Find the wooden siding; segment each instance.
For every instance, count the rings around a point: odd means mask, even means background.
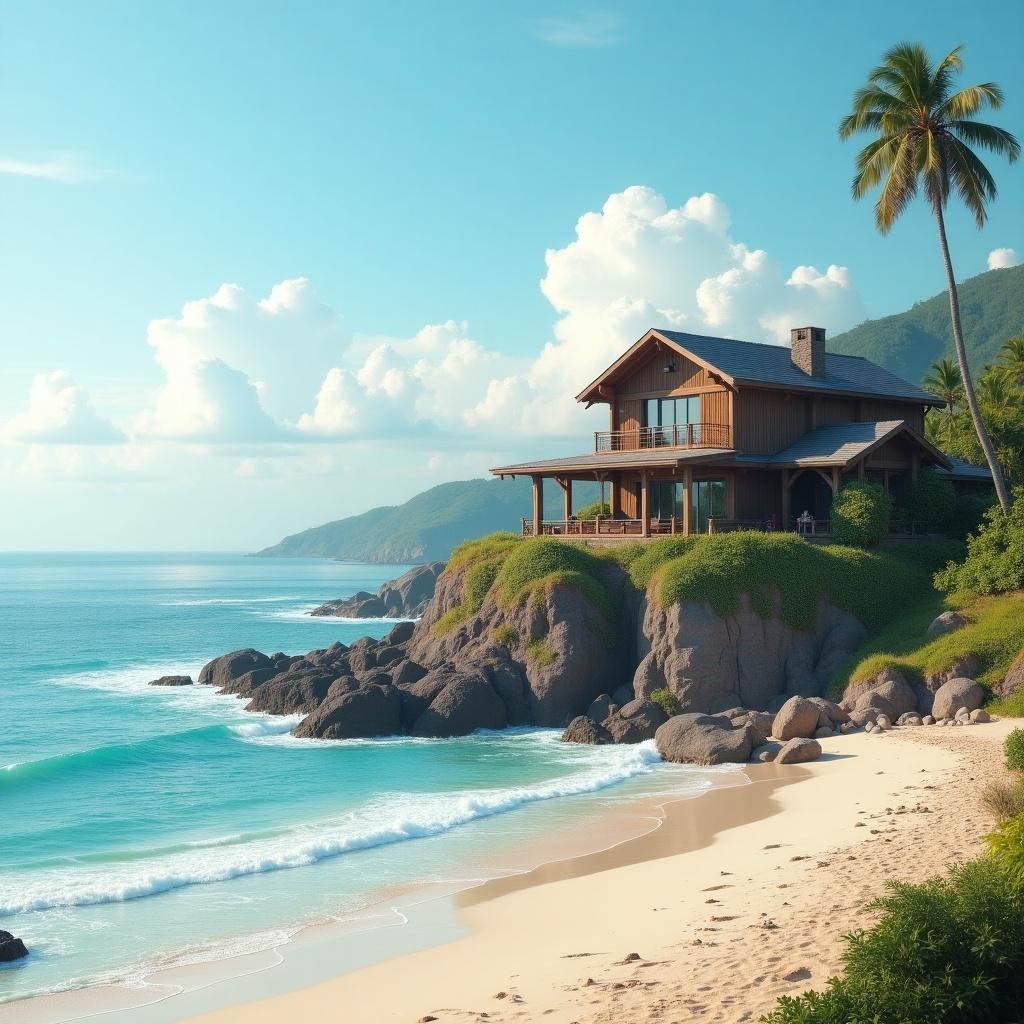
[[[716,385],[704,368],[673,351],[665,351],[655,352],[655,353],[628,376],[616,384],[618,394],[646,394],[653,393],[664,394],[677,389],[694,389]],[[663,373],[663,367],[667,364],[674,364],[675,370],[670,373]]]
[[[911,453],[906,442],[897,438],[887,442],[870,453],[865,462],[867,467],[887,467],[891,468],[906,467],[911,464]]]
[[[766,520],[774,513],[777,522],[781,522],[782,488],[782,476],[780,471],[762,471],[750,470],[735,475],[736,517],[740,519],[753,519]]]
[[[924,433],[924,421],[925,407],[919,404],[863,400],[860,403],[860,413],[859,418],[864,421],[876,421],[905,420],[911,428],[922,434]]]
[[[735,398],[734,448],[738,451],[753,453],[774,453],[786,448],[800,438],[810,427],[806,401],[802,395],[757,389],[740,389]]]
[[[858,400],[836,396],[827,395],[811,399],[814,403],[813,426],[821,426],[854,422],[858,420]]]

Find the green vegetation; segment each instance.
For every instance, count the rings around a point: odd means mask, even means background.
[[[922,523],[933,529],[950,523],[955,516],[957,504],[956,494],[952,483],[948,478],[940,476],[929,467],[923,467],[909,488],[905,503],[906,512],[910,521]]]
[[[1007,766],[1011,771],[1024,772],[1024,729],[1016,728],[1004,739],[1004,752]]]
[[[990,594],[1024,588],[1024,488],[1017,488],[1014,493],[1015,501],[1009,512],[1005,514],[997,506],[990,509],[978,533],[968,538],[968,555],[963,563],[952,562],[934,578],[936,587],[947,593]]]
[[[492,635],[494,642],[511,649],[518,645],[519,641],[519,636],[517,632],[513,627],[506,623],[502,623],[495,628]]]
[[[932,878],[921,884],[888,882],[887,895],[873,905],[883,915],[874,927],[847,935],[843,975],[830,980],[824,992],[808,992],[796,998],[781,997],[775,1010],[761,1018],[765,1024],[957,1024],[972,1022],[1014,1020],[1024,1000],[1024,889],[1001,861],[992,856],[953,867],[945,877]],[[1015,834],[1007,843],[1020,843],[1023,837]]]
[[[549,665],[555,661],[557,656],[550,646],[547,635],[528,643],[526,647],[526,654],[528,659],[538,665],[543,666]]]
[[[897,667],[913,682],[920,681],[925,675],[941,672],[960,659],[973,655],[980,665],[976,680],[991,688],[1004,677],[1014,659],[1024,646],[1024,594],[1008,594],[997,597],[977,598],[958,602],[958,609],[969,621],[963,628],[926,640],[926,629],[931,620],[948,606],[936,595],[920,602],[876,633],[837,674],[830,689],[834,693],[839,692],[847,681],[854,682],[875,676],[884,668]],[[1010,713],[997,705],[991,709],[999,713]]]
[[[1014,817],[1024,814],[1024,779],[1016,778],[1010,781],[1000,781],[992,782],[983,789],[981,795],[982,804],[997,822],[1002,822]]]
[[[831,509],[833,536],[838,543],[862,547],[874,547],[887,537],[889,530],[892,502],[885,490],[879,485],[863,481],[853,481],[842,487],[834,496]]]
[[[679,702],[675,695],[665,688],[660,688],[653,691],[650,696],[650,700],[659,707],[670,717],[679,714],[681,709]]]
[[[829,340],[828,351],[866,357],[908,381],[922,381],[936,361],[954,356],[948,293],[943,291],[903,312],[876,320],[870,320]],[[1004,341],[1019,331],[1024,323],[1024,265],[989,271],[959,283],[960,310],[965,335],[970,339],[968,358],[971,369],[976,372],[995,360]]]
[[[576,512],[576,518],[582,521],[588,521],[596,519],[599,516],[611,516],[611,507],[607,502],[596,501],[589,504],[585,505]]]
[[[456,549],[448,563],[447,571],[465,568],[462,602],[444,615],[435,626],[435,634],[444,635],[479,611],[495,580],[509,552],[522,543],[521,538],[511,533],[495,533],[474,541],[467,542]]]
[[[655,575],[664,565],[674,559],[685,555],[705,538],[696,536],[670,536],[653,540],[646,543],[638,542],[626,545],[614,551],[614,557],[626,568],[633,586],[640,592],[646,592]]]

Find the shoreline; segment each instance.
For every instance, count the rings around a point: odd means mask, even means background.
[[[776,768],[801,785],[755,785],[720,792],[718,802],[769,789],[763,813],[716,832],[706,846],[689,849],[685,815],[667,814],[661,840],[681,848],[657,860],[627,858],[587,874],[523,882],[498,880],[470,892],[458,906],[464,937],[367,967],[286,995],[265,998],[239,991],[237,1004],[189,1019],[196,1024],[263,1024],[293,1018],[311,1022],[334,1021],[341,1006],[347,1023],[487,1020],[499,1022],[543,1019],[561,1024],[691,1018],[728,1022],[753,1021],[773,1006],[778,996],[821,986],[840,968],[841,934],[871,923],[870,905],[888,877],[918,879],[943,872],[948,861],[974,856],[991,824],[977,802],[978,781],[1004,774],[998,746],[1015,721],[1006,720],[962,730],[906,729],[876,737],[861,733],[826,741],[823,760],[794,768]],[[967,773],[971,785],[955,785]]]
[[[619,848],[642,843],[661,832],[670,809],[678,805],[713,803],[717,794],[750,788],[749,766],[698,769],[718,776],[704,790],[639,794],[609,803],[582,833],[569,831],[573,821],[515,846],[506,864],[468,862],[463,877],[403,884],[378,891],[366,906],[315,920],[282,925],[266,934],[283,936],[255,950],[232,951],[257,936],[241,935],[219,947],[197,950],[195,961],[130,969],[117,981],[92,983],[0,1004],[10,1024],[47,1024],[76,1020],[146,1021],[151,1024],[184,1019],[182,1013],[196,1014],[238,1002],[233,987],[259,976],[267,999],[334,978],[340,956],[348,972],[452,941],[466,932],[457,918],[464,899],[474,903],[473,894],[493,884],[531,886],[556,875],[578,873],[593,858],[612,857]],[[196,1001],[196,1005],[184,1012],[181,1004]],[[296,961],[312,956],[316,963]],[[643,859],[664,855],[650,852]]]

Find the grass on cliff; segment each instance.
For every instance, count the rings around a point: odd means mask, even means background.
[[[872,677],[885,668],[892,666],[901,670],[911,682],[921,681],[925,675],[943,671],[959,659],[971,655],[977,658],[981,667],[975,678],[990,689],[1004,677],[1014,659],[1024,647],[1024,592],[993,597],[963,598],[943,601],[939,595],[920,602],[876,633],[836,675],[830,688],[832,693],[840,692],[847,681],[854,682]],[[935,616],[953,606],[970,621],[963,627],[930,640],[926,636],[927,627]],[[1014,708],[1013,700],[997,702],[991,709],[997,713],[1008,715],[1024,713],[1024,696]]]
[[[438,635],[443,635],[479,611],[487,595],[493,591],[498,607],[511,608],[530,598],[539,600],[553,584],[558,584],[577,589],[597,608],[604,613],[609,631],[614,626],[619,604],[619,594],[608,578],[608,564],[601,556],[581,546],[549,538],[523,538],[510,534],[496,534],[460,545],[453,553],[445,572],[465,570],[463,601],[439,620],[435,628]]]

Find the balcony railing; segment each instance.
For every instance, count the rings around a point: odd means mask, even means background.
[[[692,423],[667,426],[644,427],[627,430],[594,432],[595,453],[630,451],[658,448],[699,448],[732,449],[731,427],[727,424],[709,423]]]

